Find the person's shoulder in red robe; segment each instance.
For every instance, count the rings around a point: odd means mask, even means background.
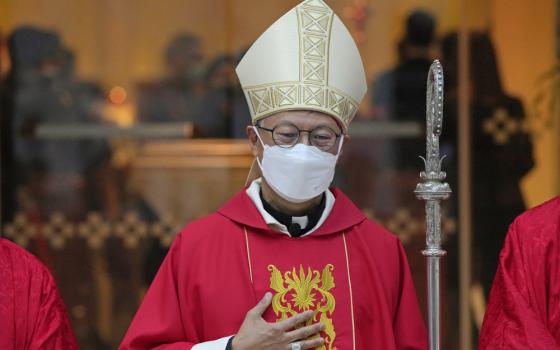
[[[78,349],[67,315],[65,307],[50,272],[40,261],[27,251],[13,243],[4,239],[0,238],[0,349],[43,350],[69,350]]]
[[[120,350],[161,349],[225,349],[197,345],[236,334],[246,314],[267,291],[274,293],[298,293],[297,289],[290,289],[287,279],[294,277],[302,280],[316,276],[317,292],[330,295],[335,301],[325,313],[327,320],[333,327],[326,349],[348,349],[419,350],[427,348],[427,333],[418,305],[405,253],[398,238],[370,220],[339,190],[332,189],[335,198],[334,207],[322,225],[306,237],[292,238],[268,227],[259,211],[243,190],[215,213],[191,223],[178,235],[147,293],[120,346]],[[281,310],[274,310],[274,305],[263,316],[271,323],[281,317]],[[312,310],[322,298],[313,299]],[[295,305],[284,305],[296,311]]]
[[[479,343],[479,350],[503,349],[512,350],[521,349],[544,350],[560,349],[560,196],[520,215],[511,225],[501,252],[499,266],[490,295],[489,301],[482,328]]]

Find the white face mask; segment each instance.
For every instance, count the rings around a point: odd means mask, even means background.
[[[281,147],[277,145],[271,146],[264,144],[257,129],[253,127],[264,149],[262,162],[257,158],[258,163],[265,179],[272,189],[283,198],[292,203],[301,203],[316,197],[327,190],[334,177],[335,168],[342,144],[342,136],[339,142],[338,152],[336,156],[327,152],[322,151],[318,148],[314,146],[310,146],[300,143],[288,148]]]

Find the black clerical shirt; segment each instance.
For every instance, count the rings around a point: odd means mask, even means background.
[[[261,190],[259,193],[263,208],[280,223],[287,227],[288,231],[292,237],[299,237],[305,234],[315,227],[322,216],[326,203],[325,194],[322,195],[321,202],[317,206],[313,208],[305,215],[295,217],[281,212],[272,207],[264,198]],[[307,217],[307,223],[305,227],[301,227],[301,225],[296,218],[300,218],[302,217]]]

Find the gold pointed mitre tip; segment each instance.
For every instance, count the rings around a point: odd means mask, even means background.
[[[311,110],[321,112],[331,116],[340,121],[346,131],[367,89],[364,68],[358,49],[348,30],[329,6],[323,0],[305,0],[282,16],[259,37],[243,57],[236,70],[248,104],[253,124],[259,120],[276,113],[289,110]]]

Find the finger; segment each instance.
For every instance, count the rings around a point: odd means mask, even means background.
[[[294,342],[294,341],[306,339],[320,332],[325,328],[323,324],[321,323],[317,323],[312,325],[300,328],[286,333],[287,338],[290,342]]]
[[[296,326],[309,320],[314,315],[313,311],[307,311],[293,316],[285,320],[278,322],[276,325],[278,328],[284,331],[287,331],[294,328]]]
[[[250,310],[249,310],[248,314],[251,314],[255,316],[262,316],[262,315],[267,309],[270,306],[272,298],[272,294],[269,292],[267,292],[257,305]]]
[[[319,347],[324,344],[324,339],[320,337],[316,338],[298,342],[300,343],[301,349],[313,349]],[[289,350],[293,349],[292,348],[290,343],[287,348]]]
[[[313,339],[307,340],[300,342],[301,346],[301,349],[313,349],[317,347],[319,347],[324,344],[324,339],[321,337],[317,338],[315,338]]]

